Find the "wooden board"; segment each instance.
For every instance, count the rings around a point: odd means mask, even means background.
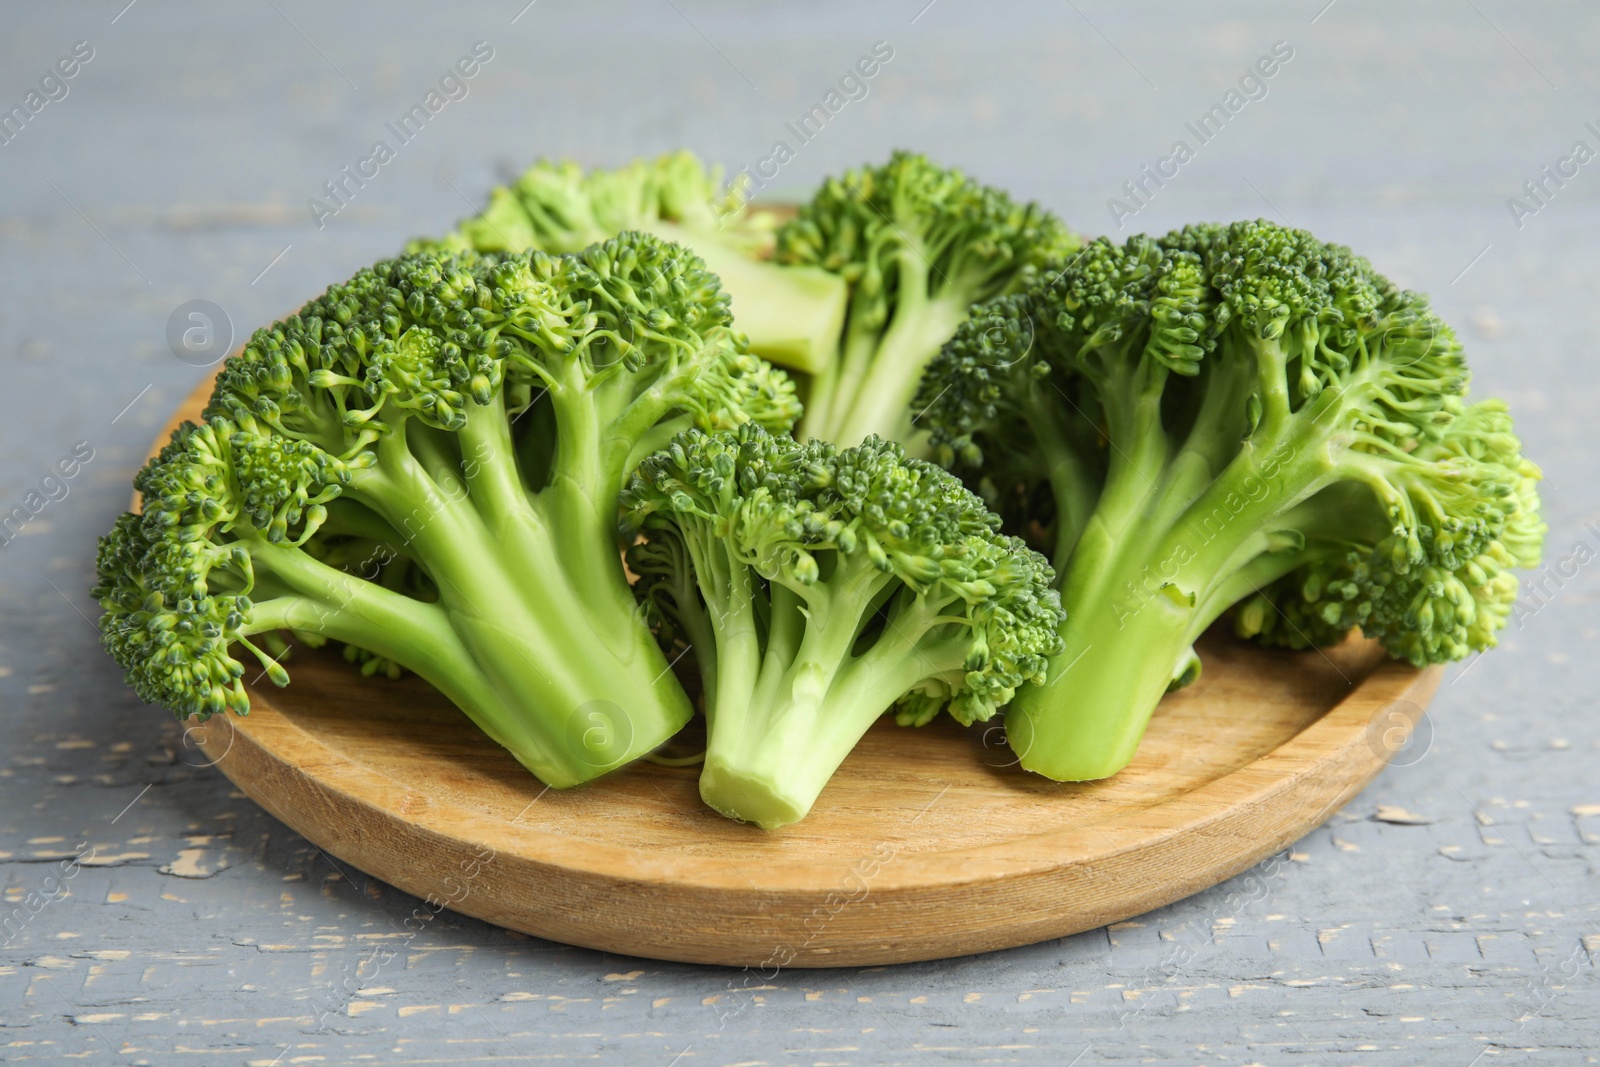
[[[1016,768],[998,727],[941,723],[914,732],[881,722],[849,757],[805,821],[772,833],[733,823],[702,806],[696,791],[697,770],[640,763],[571,791],[548,791],[419,679],[362,679],[335,653],[297,651],[288,688],[254,685],[248,717],[217,717],[192,733],[216,765],[263,807],[331,855],[437,905],[541,937],[623,954],[758,968],[872,965],[954,956],[1037,942],[1137,915],[1216,884],[1301,838],[1368,783],[1409,735],[1442,676],[1387,661],[1371,642],[1353,640],[1330,652],[1276,653],[1217,638],[1202,643],[1205,671],[1199,683],[1164,700],[1133,763],[1114,779],[1090,784],[1056,784]],[[210,388],[208,382],[173,417],[196,417]]]

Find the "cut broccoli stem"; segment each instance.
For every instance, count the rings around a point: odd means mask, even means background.
[[[1023,767],[1059,781],[1083,781],[1109,777],[1126,765],[1143,735],[1150,713],[1174,677],[1158,665],[1165,664],[1176,670],[1191,642],[1185,641],[1194,611],[1166,594],[1168,587],[1135,612],[1128,613],[1109,597],[1079,603],[1060,632],[1067,645],[1048,683],[1019,693],[1006,715],[1007,738]]]
[[[729,295],[735,323],[749,338],[751,352],[782,365],[814,373],[835,364],[848,301],[848,288],[841,277],[818,267],[782,266],[750,256],[747,252],[676,224],[660,220],[647,228],[661,238],[685,245],[698,253]]]
[[[704,802],[725,815],[771,829],[802,819],[845,758],[886,708],[921,679],[961,669],[968,643],[931,632],[964,627],[965,621],[940,618],[937,605],[922,602],[908,589],[901,589],[888,609],[884,632],[862,654],[851,654],[864,621],[874,618],[873,604],[898,580],[863,558],[847,561],[845,569],[810,587],[770,582],[770,611],[763,650],[753,599],[761,594],[733,587],[727,611],[712,616],[718,634],[717,691],[708,712],[708,747],[699,787]],[[732,568],[736,581],[750,581],[748,565]]]
[[[1063,588],[1063,600],[1075,607],[1059,630],[1066,646],[1048,683],[1019,692],[1007,715],[1008,736],[1023,766],[1057,780],[1090,780],[1112,776],[1130,761],[1160,696],[1190,668],[1193,643],[1226,608],[1327,550],[1326,532],[1351,528],[1347,500],[1320,506],[1310,499],[1340,474],[1326,447],[1324,417],[1337,424],[1338,416],[1327,405],[1352,403],[1358,390],[1275,420],[1276,433],[1269,433],[1267,419],[1213,480],[1207,463],[1197,462],[1216,426],[1201,418],[1171,463],[1153,473],[1133,456],[1112,459],[1106,491],[1073,556]],[[1144,412],[1139,425],[1159,426],[1159,414]],[[1149,670],[1150,664],[1171,664],[1171,671]],[[1141,437],[1125,429],[1119,439],[1131,441]],[[1190,501],[1179,510],[1172,501]]]

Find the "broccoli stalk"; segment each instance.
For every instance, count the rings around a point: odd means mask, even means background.
[[[502,259],[418,254],[367,269],[270,329],[260,330],[220,374],[202,425],[185,423],[136,480],[144,513],[123,515],[101,545],[97,585],[105,643],[143,699],[167,704],[181,717],[248,711],[244,666],[229,651],[238,643],[278,685],[287,684],[278,632],[348,643],[375,669],[403,666],[423,676],[544,782],[560,788],[578,784],[656,747],[684,725],[692,710],[638,611],[620,559],[617,499],[632,456],[661,429],[730,426],[757,417],[782,432],[797,415],[791,388],[779,373],[742,352],[716,281],[690,253],[643,235],[627,235],[569,258],[534,253]]]
[[[615,170],[584,170],[573,162],[538,161],[511,186],[494,188],[484,213],[462,222],[454,233],[437,242],[413,241],[409,250],[435,249],[519,252],[535,248],[552,253],[574,252],[627,230],[644,231],[695,250],[730,295],[738,328],[748,336],[752,353],[788,367],[814,372],[834,363],[847,302],[846,286],[836,275],[810,266],[783,267],[769,261],[777,221],[770,211],[747,206],[743,187],[721,190],[721,168],[709,169],[689,151],[678,151],[650,161],[638,160]]]
[[[1025,289],[1035,279],[1037,267],[1074,250],[1079,242],[1053,215],[1034,204],[1017,205],[1004,192],[977,184],[957,170],[937,166],[923,156],[897,151],[885,165],[854,170],[827,182],[777,234],[779,262],[815,266],[836,272],[850,283],[850,305],[840,357],[835,363],[814,369],[802,428],[807,435],[851,445],[871,433],[906,442],[917,429],[912,401],[924,368],[967,316],[973,304],[1004,292]]]
[[[699,790],[707,804],[731,817],[772,829],[802,819],[842,761],[874,722],[893,705],[902,725],[922,725],[946,709],[963,724],[989,718],[1024,681],[1036,678],[1056,643],[1060,612],[1045,559],[993,530],[998,520],[952,477],[874,436],[851,450],[775,437],[754,426],[710,436],[691,430],[642,464],[624,493],[628,523],[647,537],[629,551],[630,566],[642,576],[637,588],[670,637],[693,646],[705,681],[708,744]]]
[[[1066,623],[1047,684],[1020,692],[1007,717],[1008,737],[1023,766],[1062,781],[1107,777],[1127,764],[1162,693],[1199,675],[1193,642],[1223,613],[1243,602],[1235,624],[1242,634],[1296,647],[1336,643],[1357,626],[1396,656],[1420,665],[1452,660],[1491,646],[1516,594],[1511,568],[1536,565],[1543,530],[1533,486],[1538,470],[1523,458],[1502,403],[1466,403],[1467,372],[1457,338],[1417,294],[1400,291],[1346,249],[1264,222],[1186,229],[1160,240],[1096,241],[1029,298],[991,304],[945,351],[924,382],[939,455],[951,464],[994,464],[989,480],[1017,478],[1047,485]],[[1105,445],[1085,453],[1086,431]]]

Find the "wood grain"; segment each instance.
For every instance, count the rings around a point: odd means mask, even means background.
[[[880,723],[846,761],[806,821],[772,833],[734,823],[703,807],[696,792],[696,770],[639,763],[572,791],[548,791],[419,679],[362,679],[334,653],[296,650],[288,689],[254,685],[249,716],[217,718],[194,732],[211,760],[263,807],[327,852],[409,892],[474,917],[555,940],[629,955],[760,968],[854,966],[948,957],[1037,942],[1129,918],[1216,884],[1301,838],[1369,782],[1419,718],[1442,674],[1388,662],[1374,644],[1356,639],[1328,652],[1274,653],[1224,639],[1206,640],[1202,680],[1162,702],[1133,764],[1110,781],[1057,784],[1017,769],[997,727],[942,723],[917,731]],[[172,421],[197,416],[208,386],[191,396]]]

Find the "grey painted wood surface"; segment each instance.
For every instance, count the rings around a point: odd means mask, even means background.
[[[763,7],[679,0],[623,6],[551,1],[432,5],[433,10],[273,0],[231,6],[111,0],[99,4],[7,5],[0,13],[0,104],[19,103],[79,40],[94,53],[0,152],[0,512],[18,505],[80,441],[94,454],[0,555],[0,887],[0,1060],[148,1064],[561,1062],[655,1064],[1071,1063],[1437,1065],[1597,1062],[1600,821],[1597,588],[1595,307],[1600,306],[1600,162],[1528,199],[1521,189],[1583,142],[1600,149],[1600,14],[1591,5],[1345,1],[1211,5],[980,5],[967,0]],[[906,144],[1050,204],[1088,233],[1116,229],[1108,201],[1184,138],[1196,152],[1124,226],[1150,230],[1201,217],[1273,216],[1354,245],[1402,283],[1429,291],[1469,344],[1480,393],[1507,396],[1546,471],[1551,563],[1498,653],[1452,672],[1430,716],[1430,739],[1278,864],[1128,924],[1015,951],[920,966],[771,976],[605,956],[511,934],[443,912],[412,934],[401,926],[418,902],[327,859],[231,788],[161,710],[141,706],[97,647],[88,587],[94,540],[125,504],[129,477],[163,415],[203,374],[168,348],[168,317],[190,299],[216,302],[240,335],[416,233],[441,230],[538,153],[606,164],[683,145],[733,164],[758,165],[780,138],[797,149],[772,184],[777,194]],[[319,229],[306,206],[481,39],[494,58]],[[785,131],[880,40],[894,58],[806,145]],[[1294,56],[1203,146],[1185,130],[1280,40]],[[65,885],[47,880],[82,842],[90,856]]]

